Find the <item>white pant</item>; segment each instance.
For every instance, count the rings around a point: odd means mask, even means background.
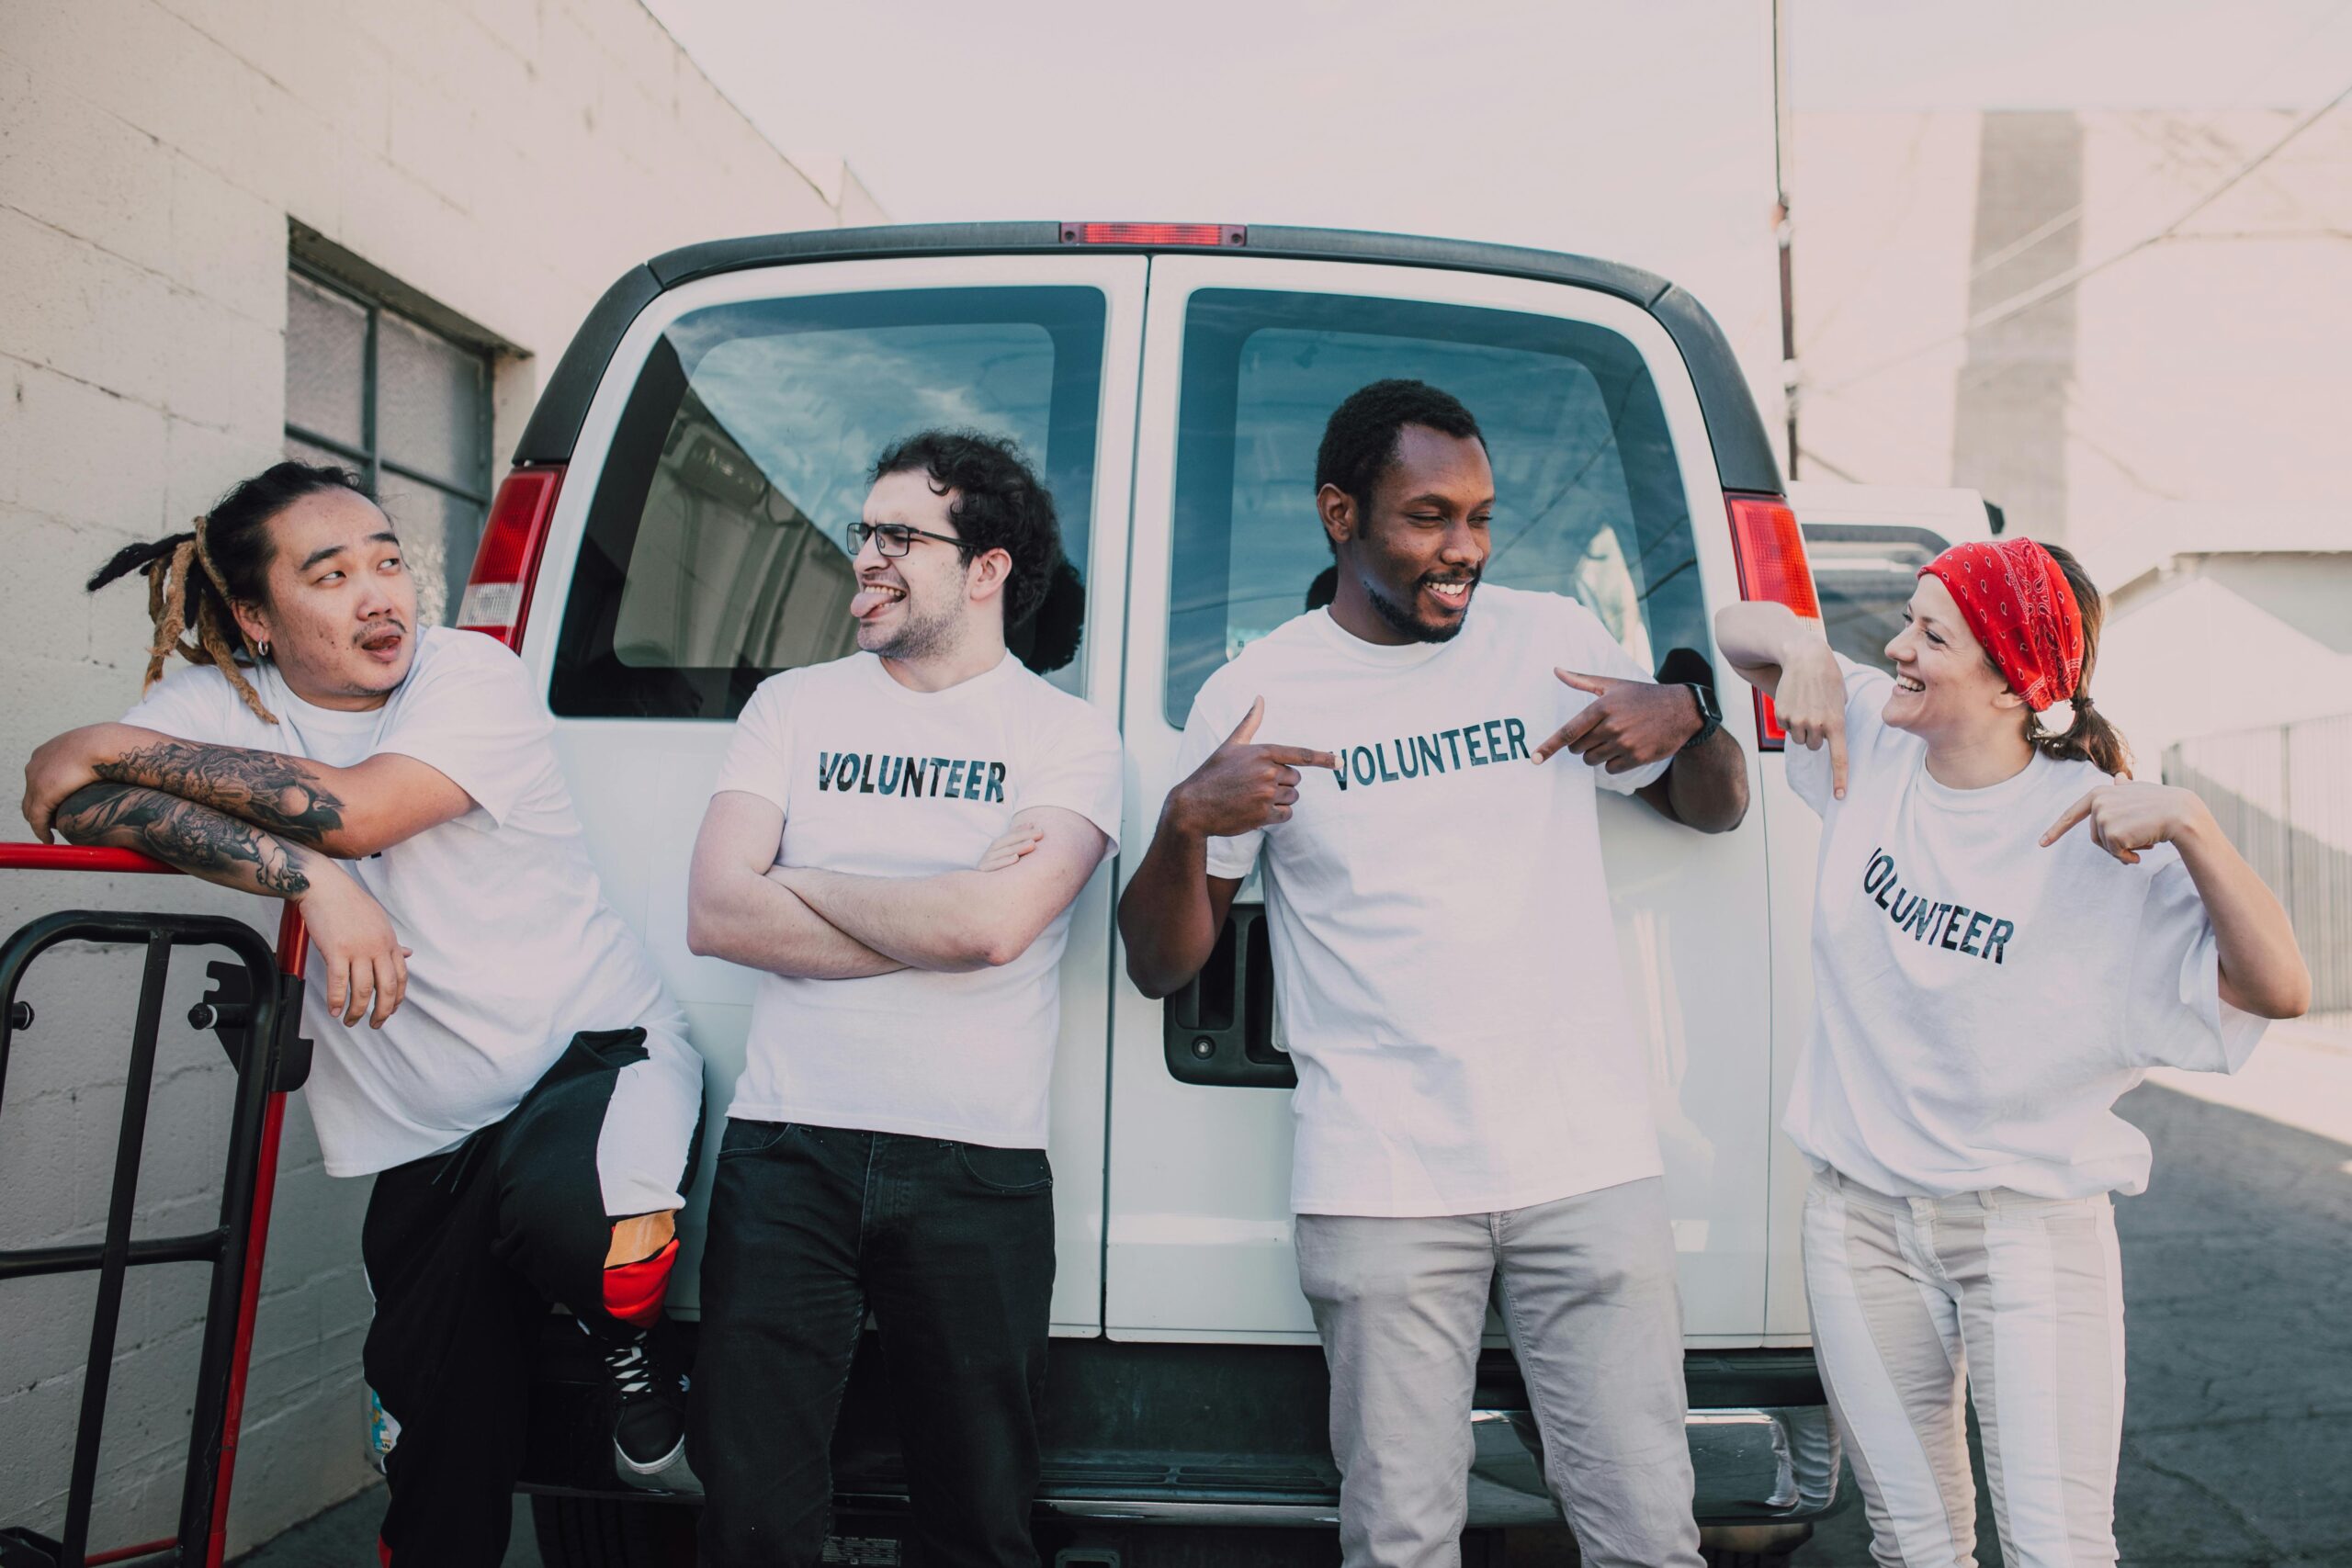
[[[2011,1568],[2104,1568],[2116,1562],[2112,1517],[2124,1392],[2124,1347],[2120,1257],[2109,1199],[2041,1200],[2001,1190],[1939,1199],[1887,1197],[1829,1172],[1816,1174],[1806,1198],[1803,1233],[1806,1284],[1822,1376],[1863,1494],[1881,1568],[1973,1568],[1975,1500],[1965,1441],[1963,1398],[1973,1393],[2004,1562]]]
[[[1661,1179],[1652,1178],[1510,1212],[1429,1218],[1297,1216],[1298,1267],[1331,1370],[1330,1442],[1341,1473],[1340,1535],[1345,1568],[1456,1568],[1467,1512],[1476,1366],[1490,1292],[1499,1275],[1502,1314],[1538,1422],[1547,1485],[1575,1530],[1586,1568],[1699,1568],[1676,1264]]]
[[[673,1006],[634,1021],[646,1031],[646,1058],[619,1070],[596,1145],[596,1164],[605,1214],[621,1217],[679,1210],[697,1173],[686,1165],[704,1106],[703,1059],[687,1041],[685,1016]]]

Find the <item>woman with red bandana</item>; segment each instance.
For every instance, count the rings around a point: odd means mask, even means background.
[[[1975,1504],[1964,1434],[1963,1394],[1978,1411],[2004,1561],[2013,1568],[2110,1564],[2124,1368],[2120,1263],[2109,1194],[2145,1189],[2151,1147],[2112,1108],[2151,1066],[2236,1071],[2270,1020],[2301,1013],[2310,981],[2284,911],[2188,790],[2132,781],[2123,739],[2094,710],[2087,688],[2103,607],[2096,589],[2065,551],[2013,539],[1955,547],[1924,568],[1889,654],[1893,677],[1833,655],[1819,626],[1769,603],[1734,605],[1717,617],[1718,645],[1745,678],[1771,695],[1791,737],[1790,784],[1824,818],[1815,921],[1815,1017],[1782,1124],[1815,1169],[1803,1222],[1805,1276],[1823,1379],[1860,1481],[1880,1565],[1973,1564]]]

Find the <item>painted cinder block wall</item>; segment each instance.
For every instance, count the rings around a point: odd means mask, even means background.
[[[182,527],[228,484],[281,455],[288,232],[298,224],[514,346],[495,370],[496,451],[503,459],[569,334],[605,287],[632,263],[680,243],[720,235],[877,220],[880,213],[845,167],[796,168],[720,96],[637,0],[0,0],[0,777],[10,792],[29,748],[62,727],[119,715],[137,695],[149,627],[137,585],[87,597],[82,580],[122,543]],[[368,1484],[357,1352],[370,1309],[356,1244],[368,1183],[326,1179],[299,1096],[288,1126],[232,1514],[232,1550],[242,1550]],[[96,1239],[105,1209],[138,964],[136,953],[86,950],[45,959],[27,990],[40,1014],[10,1061],[0,1118],[0,1247]],[[118,1349],[94,1548],[167,1535],[175,1515],[202,1298],[202,1270],[187,1267],[133,1271]],[[91,1281],[82,1277],[0,1287],[0,1523],[59,1528],[80,1393]],[[218,1048],[175,1023],[200,987],[201,955],[187,963],[170,1002],[141,1191],[141,1234],[204,1228],[214,1215],[229,1077]],[[183,879],[34,877],[0,875],[0,931],[64,904],[240,910],[274,932],[274,912]],[[26,836],[12,808],[0,836]]]

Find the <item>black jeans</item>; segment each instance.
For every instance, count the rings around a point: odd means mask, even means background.
[[[477,1132],[453,1150],[383,1171],[376,1178],[362,1228],[361,1251],[376,1309],[362,1351],[366,1378],[401,1430],[386,1461],[390,1495],[379,1549],[390,1568],[496,1568],[507,1548],[514,1484],[523,1462],[533,1350],[551,1302],[564,1303],[595,1335],[629,1337],[637,1331],[605,1313],[602,1282],[613,1223],[604,1209],[595,1154],[606,1117],[630,1109],[616,1090],[621,1070],[646,1057],[643,1030],[581,1032],[509,1116]]]
[[[718,1160],[702,1273],[702,1330],[689,1411],[688,1455],[707,1493],[700,1537],[704,1562],[718,1568],[809,1568],[820,1562],[831,1504],[830,1445],[858,1335],[869,1306],[879,1323],[897,1430],[906,1457],[914,1534],[924,1568],[1035,1568],[1028,1517],[1039,1474],[1035,1406],[1041,1390],[1055,1262],[1050,1167],[1046,1153],[844,1129],[729,1120]]]

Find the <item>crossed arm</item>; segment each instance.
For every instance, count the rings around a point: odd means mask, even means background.
[[[994,850],[980,868],[915,877],[868,876],[773,863],[782,837],[784,813],[771,802],[741,791],[715,795],[697,840],[690,879],[687,942],[691,951],[795,978],[851,978],[910,968],[958,973],[1011,963],[1029,947],[1081,890],[1107,850],[1107,837],[1082,815],[1058,807],[1036,807],[1016,814],[1010,837],[1031,840],[1008,864]]]

